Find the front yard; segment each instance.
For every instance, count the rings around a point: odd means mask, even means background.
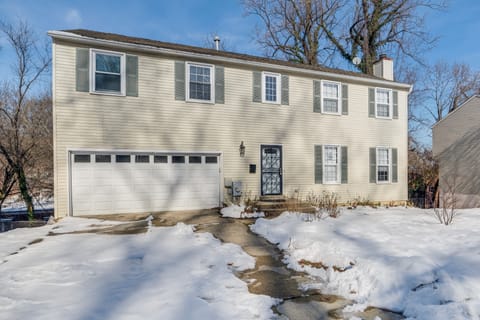
[[[312,221],[312,216],[293,213],[285,213],[273,220],[259,219],[252,227],[253,231],[265,237],[272,243],[278,243],[279,248],[286,251],[286,261],[289,267],[318,277],[318,282],[314,285],[326,293],[336,293],[357,302],[349,310],[362,309],[370,305],[403,312],[405,316],[415,319],[449,320],[454,319],[478,319],[480,315],[480,209],[459,210],[460,214],[450,226],[441,225],[434,219],[431,211],[418,209],[392,208],[386,209],[359,208],[351,210],[344,210],[338,219],[329,218]]]

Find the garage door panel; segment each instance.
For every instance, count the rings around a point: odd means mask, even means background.
[[[218,163],[214,164],[206,164],[203,156],[201,164],[189,164],[186,156],[187,163],[183,164],[161,163],[138,163],[134,162],[126,163],[78,163],[72,162],[72,205],[73,215],[146,212],[169,210],[196,209],[214,207],[219,205],[220,189],[220,176]],[[111,159],[116,159],[113,153]],[[150,161],[154,158],[151,154]],[[171,161],[171,153],[168,160]]]

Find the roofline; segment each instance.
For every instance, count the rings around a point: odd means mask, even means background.
[[[189,58],[206,58],[222,62],[239,64],[248,66],[263,67],[274,69],[300,73],[315,76],[333,76],[340,79],[348,80],[377,85],[381,85],[411,91],[412,86],[409,84],[379,79],[374,79],[334,73],[280,65],[271,63],[251,61],[242,59],[218,56],[210,54],[196,53],[174,49],[170,49],[146,45],[135,44],[126,42],[94,38],[78,35],[74,33],[62,31],[48,31],[48,35],[55,39],[59,39],[87,44],[116,46],[120,48],[131,49],[177,56]]]
[[[462,108],[462,107],[475,98],[480,98],[480,95],[473,95],[463,103],[456,109],[453,111],[449,113],[443,118],[439,121],[432,125],[431,129],[432,129],[437,126],[437,125],[441,123],[451,115],[455,113]]]

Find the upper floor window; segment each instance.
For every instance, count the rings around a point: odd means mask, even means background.
[[[322,102],[321,100],[322,106],[322,113],[340,114],[341,110],[341,84],[336,82],[322,81]]]
[[[91,91],[95,92],[117,94],[123,95],[125,91],[125,54],[106,51],[92,50],[92,78],[91,85],[92,83]]]
[[[388,89],[378,88],[376,88],[375,95],[375,111],[376,117],[381,118],[392,118],[392,90]]]
[[[390,174],[391,160],[390,149],[385,147],[378,147],[376,150],[376,161],[377,159],[376,167],[377,183],[386,183],[390,181]]]
[[[266,72],[262,72],[262,102],[280,104],[281,79],[280,74]]]
[[[190,100],[205,102],[213,102],[214,93],[213,92],[214,85],[213,74],[213,67],[214,66],[210,65],[187,63],[187,99]]]

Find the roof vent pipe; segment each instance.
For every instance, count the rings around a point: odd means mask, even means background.
[[[218,52],[219,51],[220,41],[220,40],[219,36],[215,36],[214,39],[215,44],[215,48]]]

